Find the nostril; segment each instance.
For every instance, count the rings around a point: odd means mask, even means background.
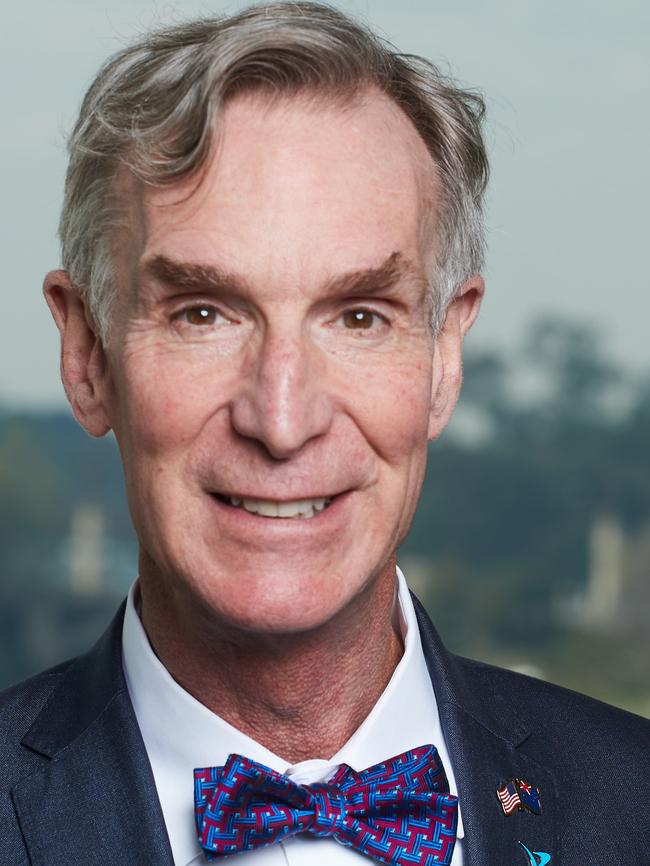
[[[312,441],[326,435],[330,429],[335,408],[328,394],[325,382],[306,362],[299,364],[293,361],[284,365],[272,365],[277,374],[273,376],[269,366],[265,366],[259,377],[253,377],[234,397],[230,407],[231,426],[241,437],[258,444],[266,459],[280,463],[294,458]]]

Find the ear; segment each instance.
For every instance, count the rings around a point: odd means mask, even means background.
[[[431,404],[428,436],[430,440],[436,438],[442,431],[448,422],[458,399],[462,382],[462,351],[464,337],[477,317],[485,288],[483,279],[478,275],[472,275],[461,287],[448,307],[444,322],[436,337],[434,351]]]
[[[66,394],[75,416],[84,429],[92,436],[101,437],[111,428],[105,403],[106,381],[106,360],[103,346],[93,327],[84,301],[66,271],[57,270],[49,273],[45,278],[43,291],[50,310],[61,335],[61,376]]]

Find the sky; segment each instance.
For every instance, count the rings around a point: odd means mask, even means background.
[[[489,107],[486,134],[493,172],[486,212],[488,229],[487,294],[481,315],[468,341],[472,348],[512,348],[524,341],[527,324],[541,314],[551,313],[598,326],[606,351],[632,370],[650,371],[650,280],[646,253],[650,244],[650,4],[645,0],[584,0],[376,0],[346,0],[338,6],[362,19],[404,52],[420,54],[440,64],[465,85],[482,91]],[[58,336],[41,295],[42,276],[60,263],[56,234],[66,162],[65,138],[74,123],[83,94],[102,61],[149,26],[198,15],[223,14],[247,4],[234,2],[155,2],[151,0],[36,0],[3,5],[0,62],[5,116],[0,144],[0,180],[4,204],[2,216],[2,315],[0,319],[0,407],[48,409],[65,405],[58,373]]]

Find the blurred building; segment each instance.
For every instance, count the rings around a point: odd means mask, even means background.
[[[592,524],[589,541],[589,577],[584,591],[570,599],[564,609],[565,618],[584,629],[609,632],[635,632],[650,633],[650,522],[634,534],[627,532],[616,516],[609,514],[598,515]]]
[[[103,511],[98,505],[85,504],[77,507],[72,513],[69,552],[69,575],[70,587],[75,593],[86,594],[96,594],[102,591],[104,585],[105,523]]]

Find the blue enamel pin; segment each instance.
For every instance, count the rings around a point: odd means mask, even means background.
[[[530,866],[546,866],[551,860],[551,855],[547,853],[538,851],[530,851],[528,847],[523,842],[519,841],[518,843],[526,854],[528,855]]]

